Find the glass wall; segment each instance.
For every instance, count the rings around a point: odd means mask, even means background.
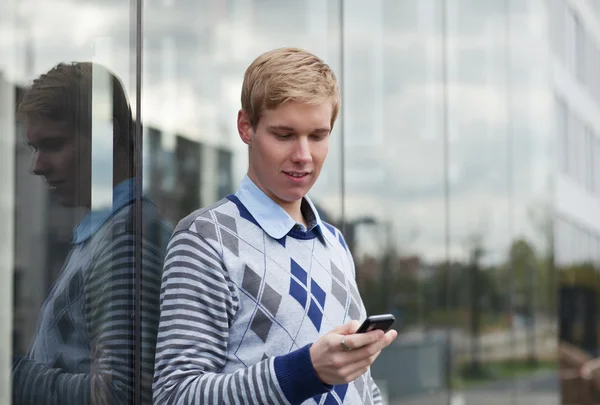
[[[2,368],[0,373],[2,402],[20,404],[59,403],[150,403],[158,312],[158,298],[164,250],[172,229],[148,199],[141,199],[141,172],[140,168],[141,134],[137,112],[139,92],[136,56],[137,23],[135,10],[128,1],[46,1],[3,1],[0,31],[2,35],[0,77],[2,144],[2,257]]]
[[[490,2],[454,0],[407,2],[345,2],[344,21],[368,20],[364,25],[346,23],[344,34],[345,145],[344,156],[346,222],[356,241],[354,255],[359,271],[360,286],[370,313],[393,312],[401,332],[397,342],[374,367],[374,376],[380,379],[392,403],[404,404],[493,403],[550,403],[558,401],[555,305],[552,265],[551,210],[551,161],[552,129],[544,117],[551,117],[552,99],[547,58],[546,6],[545,2]]]
[[[354,257],[359,288],[369,314],[394,313],[399,337],[373,365],[372,374],[389,405],[525,404],[576,403],[569,395],[581,388],[576,378],[559,384],[559,340],[585,351],[591,360],[598,353],[596,280],[600,257],[600,201],[598,95],[599,1],[541,0],[325,0],[157,0],[139,1],[10,0],[0,3],[0,186],[0,348],[0,403],[33,404],[52,394],[61,403],[82,403],[85,397],[103,403],[150,403],[161,265],[166,244],[174,225],[187,214],[235,191],[247,168],[247,149],[237,136],[236,119],[244,70],[259,53],[281,46],[298,46],[319,55],[334,69],[342,85],[342,110],[332,133],[328,161],[310,195],[325,220],[342,229]]]

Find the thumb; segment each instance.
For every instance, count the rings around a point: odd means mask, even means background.
[[[338,326],[332,330],[332,333],[334,333],[342,335],[346,335],[355,333],[358,329],[360,325],[360,323],[356,320],[351,320],[342,325]]]

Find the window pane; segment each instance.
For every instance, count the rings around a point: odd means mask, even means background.
[[[12,333],[12,345],[8,345],[4,335],[0,341],[3,364],[13,364],[12,374],[0,373],[2,384],[11,378],[14,404],[33,403],[134,403],[134,396],[150,404],[154,345],[152,340],[157,331],[158,280],[162,266],[161,252],[166,241],[159,216],[137,195],[133,151],[138,141],[135,129],[135,10],[130,1],[14,0],[0,4],[0,78],[2,141],[2,165],[11,165],[10,170],[1,170],[3,178],[7,172],[15,181],[0,180],[4,188],[0,228],[15,235],[1,249],[2,266],[3,278],[10,274],[10,280],[2,280],[2,296],[13,301],[1,308],[14,308],[12,317],[2,316],[2,333]],[[1,403],[12,403],[4,395],[8,392],[3,384]],[[144,288],[138,290],[135,283],[142,279]],[[15,207],[7,223],[7,209]],[[9,363],[7,349],[13,357]]]
[[[568,146],[568,113],[566,105],[562,99],[556,97],[556,114],[557,126],[556,124],[557,142],[558,168],[562,173],[567,174],[568,172],[569,161]]]
[[[480,2],[473,0],[449,1],[448,30],[448,127],[449,234],[450,290],[449,314],[457,313],[452,323],[457,336],[453,339],[453,387],[463,391],[465,404],[499,403],[528,404],[540,400],[555,401],[558,394],[555,383],[556,345],[548,344],[544,336],[552,336],[555,327],[552,279],[552,208],[551,170],[555,164],[549,153],[556,125],[552,91],[547,85],[551,72],[543,62],[544,35],[530,27],[544,17],[545,2]],[[538,377],[547,390],[543,394],[528,384]]]
[[[345,175],[346,179],[345,207],[346,215],[346,233],[350,232],[359,281],[368,313],[394,313],[399,333],[398,342],[372,367],[373,376],[385,382],[391,403],[398,404],[426,403],[439,405],[448,403],[447,368],[448,340],[445,289],[444,186],[442,54],[441,8],[439,2],[429,0],[416,2],[381,1],[367,2],[357,0],[344,3],[344,21],[364,21],[362,25],[346,23],[344,30]]]

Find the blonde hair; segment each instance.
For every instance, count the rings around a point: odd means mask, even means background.
[[[241,98],[242,109],[249,115],[251,124],[255,128],[262,114],[266,110],[274,109],[289,101],[294,101],[313,105],[328,102],[332,103],[331,129],[334,124],[340,108],[341,99],[338,84],[335,75],[329,66],[316,56],[302,49],[288,47],[275,49],[265,53],[256,58],[246,70],[242,87]]]

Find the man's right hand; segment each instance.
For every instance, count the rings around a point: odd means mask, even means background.
[[[358,321],[352,321],[335,328],[315,342],[310,349],[310,355],[313,366],[318,376],[323,383],[333,385],[350,383],[365,373],[379,355],[381,351],[395,340],[398,333],[394,330],[390,330],[386,333],[380,330],[375,330],[360,334],[355,333],[361,325]],[[342,346],[340,341],[345,336],[345,345],[353,350],[346,351]]]

